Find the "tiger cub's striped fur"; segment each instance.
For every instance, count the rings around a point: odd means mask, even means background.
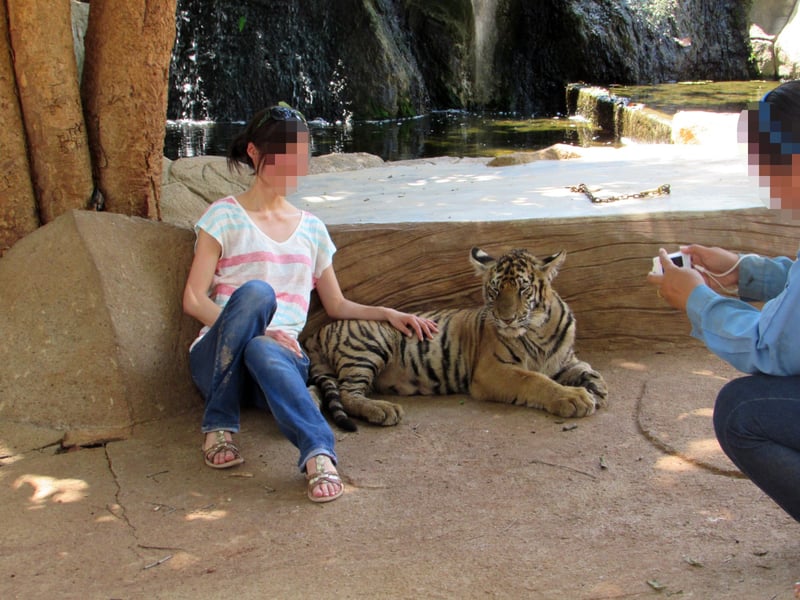
[[[484,307],[472,309],[448,309],[421,313],[437,322],[439,331],[432,340],[418,341],[416,337],[406,337],[388,323],[371,321],[336,321],[324,326],[304,343],[311,362],[309,381],[321,390],[323,403],[339,426],[352,431],[356,428],[349,415],[380,425],[396,425],[403,416],[402,406],[388,401],[371,399],[366,395],[372,391],[396,395],[437,395],[468,393],[475,399],[510,403],[539,408],[564,417],[587,416],[606,404],[607,388],[602,376],[574,354],[575,320],[570,309],[550,285],[566,255],[564,251],[541,259],[524,250],[513,250],[496,260],[478,248],[472,248],[470,258],[483,280]]]

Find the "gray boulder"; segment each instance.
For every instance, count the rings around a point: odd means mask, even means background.
[[[165,222],[182,227],[191,229],[211,202],[228,195],[235,195],[247,189],[252,177],[249,170],[245,168],[238,172],[229,170],[225,157],[209,156],[199,156],[171,161],[165,158],[162,172],[161,219]],[[385,163],[380,157],[366,153],[340,153],[313,157],[310,161],[309,174],[349,171],[381,166]]]
[[[792,79],[800,77],[800,2],[797,2],[786,23],[775,41],[775,55],[777,66],[777,76],[784,79]]]
[[[19,241],[0,261],[0,337],[5,341],[0,347],[0,421],[63,431],[64,445],[97,443],[127,437],[138,424],[182,413],[201,401],[188,372],[188,348],[200,325],[182,313],[182,291],[193,251],[193,233],[171,225],[109,213],[71,211]]]
[[[800,77],[800,3],[796,0],[760,0],[752,3],[750,10],[750,41],[753,59],[759,74],[764,77],[790,79]]]

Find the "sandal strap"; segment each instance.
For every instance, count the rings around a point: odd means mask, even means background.
[[[341,478],[338,474],[330,472],[318,472],[308,478],[308,486],[313,488],[322,483],[327,483],[335,485],[343,486]]]
[[[306,477],[308,481],[308,487],[313,488],[322,483],[327,483],[343,487],[342,481],[340,477],[336,472],[326,471],[325,468],[326,467],[323,455],[316,455],[314,464],[316,469],[314,473],[307,473]]]
[[[229,451],[235,455],[238,459],[240,456],[240,452],[236,445],[231,442],[227,442],[218,443],[208,449],[204,450],[205,455],[209,458],[217,454],[222,451]]]
[[[226,440],[224,436],[225,432],[222,430],[214,431],[217,443],[207,449],[203,450],[204,456],[209,461],[220,452],[227,451],[231,452],[235,457],[236,460],[242,457],[237,446],[232,441]]]

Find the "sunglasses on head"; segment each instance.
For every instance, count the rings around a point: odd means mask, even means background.
[[[256,126],[256,129],[260,128],[267,120],[282,121],[299,121],[305,124],[308,124],[303,114],[299,111],[288,106],[276,105],[267,109],[263,117],[261,118]]]

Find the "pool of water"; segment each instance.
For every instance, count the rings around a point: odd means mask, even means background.
[[[487,157],[520,150],[534,150],[560,143],[583,145],[612,142],[588,124],[579,120],[558,117],[529,119],[497,114],[479,114],[456,111],[438,111],[418,118],[397,120],[356,122],[351,124],[330,124],[318,121],[310,121],[312,156],[334,153],[367,152],[389,161],[439,156]],[[224,123],[173,121],[167,123],[165,146],[165,155],[170,159],[202,155],[224,155],[232,138],[244,127],[244,123]]]
[[[367,152],[389,161],[440,156],[490,157],[516,151],[541,149],[559,143],[581,146],[616,144],[612,136],[581,120],[561,116],[533,118],[504,114],[472,113],[461,111],[436,111],[417,118],[397,120],[356,122],[346,125],[314,121],[310,122],[312,155],[316,156],[331,153]],[[636,86],[609,86],[609,91],[613,94],[670,114],[683,110],[699,110],[715,112],[739,112],[780,83],[770,81],[715,82],[704,81]],[[224,155],[232,138],[244,127],[244,123],[229,123],[169,121],[166,128],[165,155],[171,159],[203,155]]]
[[[674,114],[680,111],[706,111],[724,113],[739,113],[751,103],[757,102],[769,91],[778,86],[781,82],[756,80],[752,81],[723,82],[704,81],[632,86],[609,86],[609,91],[616,96],[630,98],[630,100],[669,114]]]

